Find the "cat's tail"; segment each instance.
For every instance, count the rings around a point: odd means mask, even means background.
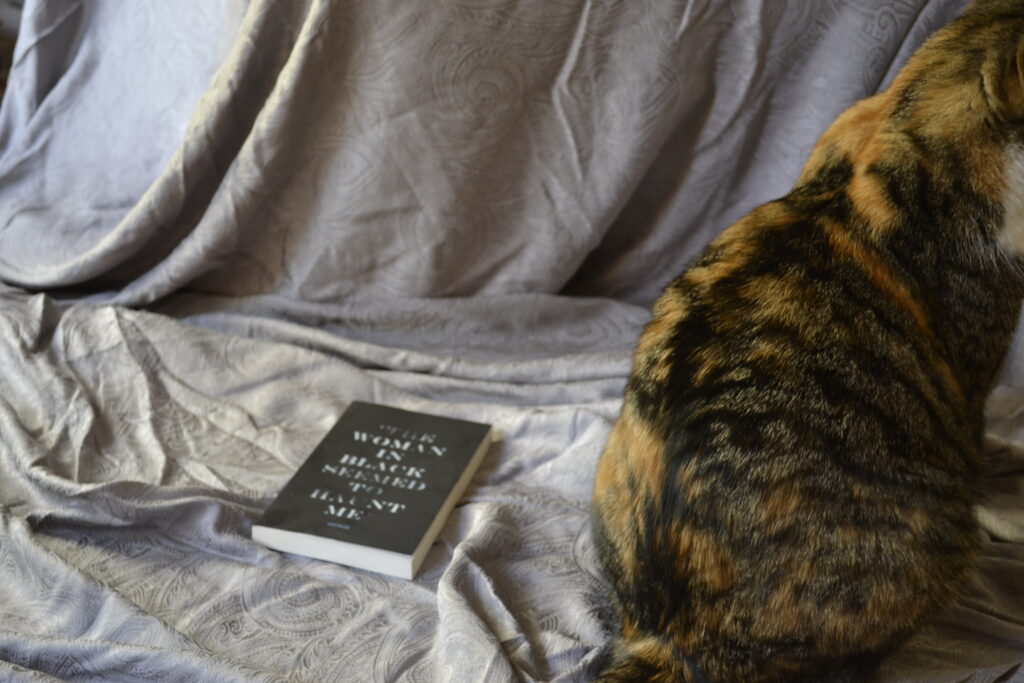
[[[712,683],[699,669],[692,658],[683,654],[670,642],[658,636],[649,636],[627,640],[621,636],[610,643],[602,662],[603,667],[596,679],[598,683]]]

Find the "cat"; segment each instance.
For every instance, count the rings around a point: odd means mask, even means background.
[[[822,135],[789,195],[761,206],[721,233],[660,296],[637,345],[623,404],[597,467],[592,504],[593,538],[620,615],[619,632],[607,648],[600,681],[784,682],[869,680],[882,658],[955,597],[975,565],[981,538],[973,513],[982,474],[983,407],[1013,335],[1024,294],[1024,0],[976,0],[914,53],[888,89],[851,107]]]

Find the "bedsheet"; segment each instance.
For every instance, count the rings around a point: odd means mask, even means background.
[[[589,0],[288,1],[192,0],[159,3],[28,0],[0,124],[0,680],[389,681],[585,681],[614,626],[589,535],[588,502],[596,459],[618,410],[632,351],[652,299],[710,237],[754,206],[787,190],[817,136],[846,105],[884,86],[911,51],[962,7],[962,0],[664,0],[626,3]],[[350,401],[365,400],[494,423],[503,430],[413,582],[269,551],[248,539],[249,526]],[[980,569],[961,598],[884,663],[884,682],[1024,681],[1024,350],[1015,347],[989,409],[988,451],[993,466],[979,514],[986,537]]]

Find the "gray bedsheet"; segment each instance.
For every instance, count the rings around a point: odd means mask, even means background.
[[[758,203],[786,191],[816,137],[843,107],[883,86],[914,47],[959,10],[963,0],[691,0],[636,2],[581,0],[130,1],[29,0],[9,85],[0,110],[0,293],[0,680],[584,681],[612,626],[586,523],[595,460],[617,412],[633,343],[659,290],[711,236]],[[506,436],[491,452],[412,583],[273,552],[248,540],[249,525],[351,400],[375,401],[496,423]],[[982,565],[965,595],[887,662],[881,681],[1024,681],[1024,355],[1016,349],[991,406],[989,497],[979,512],[987,537]]]

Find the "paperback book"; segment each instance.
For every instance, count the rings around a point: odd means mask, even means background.
[[[415,576],[427,552],[498,434],[490,425],[354,401],[295,474],[252,528],[252,538],[271,548],[409,579]]]

